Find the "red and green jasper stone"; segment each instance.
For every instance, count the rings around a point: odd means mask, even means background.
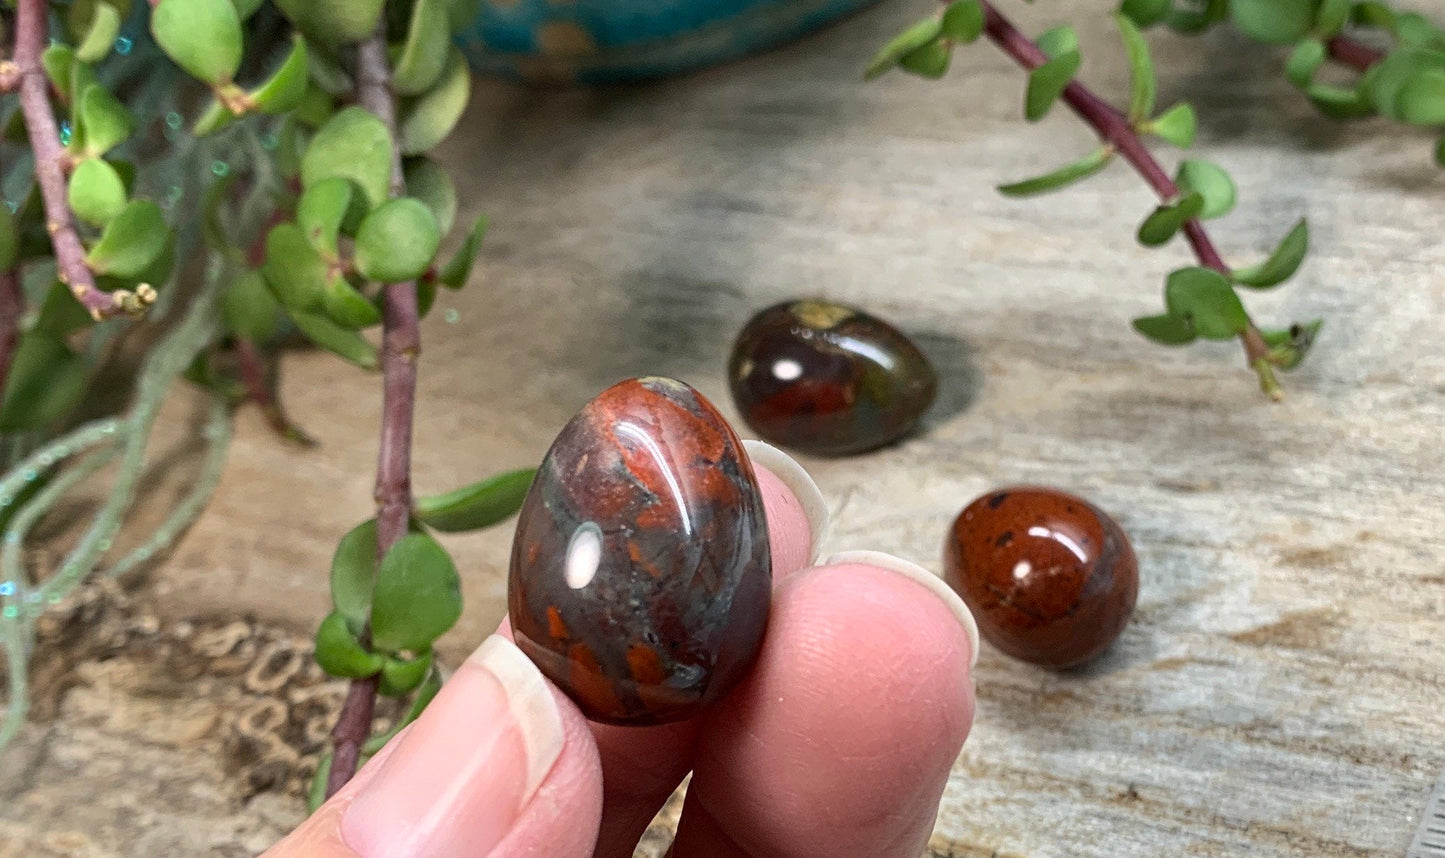
[[[734,431],[704,397],[682,382],[661,377],[625,380],[601,393],[567,424],[546,454],[520,513],[510,566],[509,608],[516,644],[594,720],[617,724],[655,724],[688,718],[727,692],[742,677],[756,656],[767,621],[771,587],[770,553],[762,500],[751,465]]]
[[[741,331],[730,354],[729,377],[732,395],[744,419],[761,437],[779,445],[818,455],[849,455],[884,446],[908,434],[931,405],[937,393],[937,375],[925,356],[909,338],[887,323],[860,310],[840,304],[818,301],[793,301],[772,306],[755,315]]]
[[[955,519],[944,547],[945,578],[974,613],[982,636],[1004,653],[1041,666],[1063,668],[1079,665],[1101,655],[1122,632],[1135,606],[1138,588],[1137,560],[1124,530],[1106,513],[1081,498],[1049,488],[1025,486],[997,490],[972,501]]]

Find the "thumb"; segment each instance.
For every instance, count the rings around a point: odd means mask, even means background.
[[[462,665],[417,721],[385,747],[352,782],[262,858],[508,858],[532,855],[581,858],[591,855],[601,812],[601,772],[596,749],[584,718],[511,642],[494,634]]]

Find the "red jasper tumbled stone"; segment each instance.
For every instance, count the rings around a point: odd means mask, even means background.
[[[1017,487],[997,490],[972,501],[955,519],[945,544],[945,578],[974,612],[982,636],[998,649],[1016,658],[1046,667],[1063,668],[1079,665],[1100,655],[1122,632],[1135,606],[1138,587],[1137,559],[1125,533],[1107,514],[1083,499],[1045,487]]]
[[[909,433],[934,401],[938,387],[937,375],[922,351],[905,335],[887,323],[858,309],[828,301],[790,301],[762,310],[745,325],[735,341],[729,361],[729,381],[734,400],[747,423],[768,441],[812,454],[843,455],[859,453],[892,443]]]
[[[687,384],[663,377],[625,380],[601,393],[566,425],[544,458],[520,512],[508,579],[510,619],[517,645],[594,720],[617,724],[653,724],[689,718],[735,685],[756,657],[769,613],[771,573],[767,526],[754,471],[735,433],[710,403]]]

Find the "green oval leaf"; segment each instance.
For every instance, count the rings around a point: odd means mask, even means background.
[[[1120,11],[1139,27],[1147,27],[1161,21],[1169,11],[1171,6],[1171,0],[1124,0]]]
[[[1036,44],[1047,57],[1053,59],[1071,52],[1078,52],[1080,45],[1076,31],[1072,26],[1064,25],[1046,31],[1037,38]]]
[[[1174,31],[1184,33],[1195,33],[1207,28],[1223,20],[1228,14],[1228,0],[1207,0],[1203,3],[1182,4],[1166,13],[1163,20]]]
[[[121,15],[115,7],[106,2],[97,2],[92,6],[91,17],[83,37],[75,50],[75,57],[83,62],[93,64],[103,59],[111,50],[119,33],[121,24]]]
[[[1173,238],[1188,220],[1199,215],[1205,202],[1199,193],[1190,192],[1176,203],[1157,207],[1143,222],[1138,231],[1138,241],[1145,246],[1152,247],[1163,245]]]
[[[425,534],[409,533],[397,541],[382,560],[377,574],[371,611],[372,642],[378,649],[393,653],[408,651],[419,653],[427,651],[435,640],[452,627],[461,614],[460,581],[452,559],[441,545]]]
[[[387,201],[365,217],[357,231],[355,240],[354,261],[358,271],[368,278],[385,283],[400,282],[417,278],[432,264],[440,239],[436,218],[424,204],[413,198],[405,197]]]
[[[302,231],[307,242],[329,260],[339,259],[338,236],[342,225],[353,204],[353,184],[345,178],[331,177],[313,183],[302,192],[297,204],[296,224]]]
[[[1232,338],[1245,330],[1249,323],[1249,318],[1240,300],[1224,276],[1216,271],[1199,266],[1173,271],[1166,281],[1165,299],[1170,315],[1185,318],[1198,336],[1208,339],[1222,340]]]
[[[355,527],[342,537],[333,556],[330,572],[330,594],[336,610],[350,622],[353,628],[360,629],[369,619],[379,551],[376,520],[371,518]]]
[[[996,189],[1003,195],[1011,197],[1025,197],[1043,193],[1065,187],[1097,173],[1108,165],[1114,154],[1112,147],[1106,146],[1095,150],[1081,159],[1048,174],[1034,178],[1010,184],[1000,186]]]
[[[282,305],[295,312],[310,312],[320,307],[324,299],[325,284],[332,275],[331,269],[327,262],[307,240],[300,227],[293,223],[276,224],[268,234],[265,245],[266,255],[261,271],[275,296]]]
[[[496,475],[480,482],[440,495],[418,498],[415,503],[414,514],[422,523],[442,532],[463,532],[481,529],[497,524],[515,514],[521,507],[535,474],[535,469],[527,468]]]
[[[1307,88],[1327,57],[1327,49],[1323,42],[1316,38],[1307,38],[1297,43],[1286,63],[1285,74],[1287,79],[1296,86],[1302,89]]]
[[[99,240],[86,256],[86,264],[93,272],[121,277],[137,276],[159,257],[169,240],[169,232],[159,206],[150,200],[138,199],[132,201],[107,224]]]
[[[311,341],[353,364],[364,369],[372,370],[378,367],[377,348],[354,331],[343,328],[324,316],[301,312],[291,312],[293,324]]]
[[[440,233],[444,235],[450,231],[454,223],[458,205],[457,191],[448,172],[436,162],[424,157],[408,158],[404,166],[405,184],[409,195],[422,201],[432,212],[436,219]]]
[[[370,208],[378,205],[388,198],[391,172],[392,144],[385,125],[377,118],[363,109],[352,106],[344,109],[332,116],[318,131],[306,150],[301,163],[301,173],[303,188],[327,178],[340,177],[355,182],[362,191]]]
[[[1329,38],[1338,34],[1350,18],[1352,0],[1322,0],[1317,10],[1314,26],[1315,33],[1323,38]]]
[[[1381,114],[1398,119],[1399,94],[1408,82],[1418,74],[1427,70],[1445,70],[1445,52],[1412,47],[1400,47],[1388,53],[1384,59],[1370,68],[1361,78],[1359,88]]]
[[[393,65],[393,89],[398,95],[407,96],[419,95],[439,81],[446,64],[450,36],[447,10],[445,0],[417,0],[413,6],[405,41]]]
[[[236,336],[261,345],[269,341],[280,331],[281,308],[258,270],[247,270],[237,277],[227,288],[222,297],[222,318],[227,330]]]
[[[1197,128],[1197,120],[1194,108],[1189,103],[1181,103],[1172,107],[1159,116],[1143,125],[1141,130],[1159,137],[1181,148],[1188,148],[1194,144]]]
[[[68,188],[68,203],[73,212],[83,221],[94,226],[102,227],[119,214],[126,206],[126,190],[120,175],[109,163],[99,158],[89,158],[80,163],[70,177]]]
[[[947,6],[940,20],[942,36],[964,45],[975,41],[984,29],[985,21],[984,11],[979,0],[957,0]]]
[[[461,117],[470,96],[471,76],[464,57],[454,46],[449,55],[447,66],[439,83],[433,88],[404,106],[401,112],[398,128],[403,153],[408,155],[419,154],[431,149],[448,136]]]
[[[1142,33],[1127,14],[1121,13],[1115,16],[1124,43],[1131,72],[1131,94],[1128,118],[1131,124],[1138,123],[1153,114],[1157,96],[1157,83],[1152,58]]]
[[[1233,271],[1230,276],[1238,284],[1255,288],[1268,288],[1283,282],[1295,274],[1308,251],[1308,227],[1305,219],[1301,219],[1284,238],[1267,260],[1257,265]]]
[[[382,696],[397,697],[404,696],[419,687],[432,671],[433,655],[431,649],[426,652],[411,659],[405,659],[393,656],[386,657],[382,666],[378,691]]]
[[[53,44],[46,48],[41,57],[42,66],[51,84],[60,95],[62,102],[68,103],[72,101],[72,92],[73,68],[76,62],[75,52],[69,47],[62,44]]]
[[[951,45],[940,38],[906,55],[899,60],[898,66],[908,72],[927,79],[940,79],[946,74],[951,58]]]
[[[280,67],[259,87],[249,94],[259,109],[267,114],[278,115],[296,108],[305,96],[309,85],[309,61],[305,40],[298,35],[293,37],[293,47]]]
[[[243,44],[240,18],[231,0],[161,0],[151,12],[151,31],[157,43],[168,56],[192,76],[213,86],[231,82],[241,63]]]
[[[276,0],[275,4],[287,18],[309,37],[324,44],[335,45],[358,42],[370,36],[376,29],[385,0]]]
[[[326,283],[323,302],[323,308],[327,317],[341,327],[353,330],[357,330],[380,323],[382,319],[382,313],[376,304],[366,298],[342,277],[334,276]]]
[[[98,157],[125,140],[133,133],[135,126],[134,116],[108,90],[97,84],[83,88],[79,113],[80,124],[83,130],[84,152],[93,157]]]
[[[1409,78],[1400,88],[1396,97],[1395,114],[1404,123],[1423,126],[1436,126],[1445,123],[1445,70],[1427,69],[1418,72]]]
[[[1177,176],[1177,183],[1184,191],[1198,193],[1204,201],[1198,216],[1204,219],[1211,219],[1223,216],[1233,209],[1236,199],[1236,186],[1227,172],[1211,162],[1195,159],[1182,161]]]
[[[438,278],[443,285],[455,290],[464,286],[469,277],[475,261],[480,251],[488,225],[488,219],[484,216],[478,216],[466,238],[448,263],[441,271]]]
[[[314,657],[322,669],[329,675],[341,678],[358,679],[373,676],[384,669],[385,659],[380,655],[364,648],[348,626],[347,619],[337,612],[331,612],[321,623],[316,634]]]
[[[22,335],[11,359],[10,370],[5,383],[3,399],[0,403],[0,431],[10,432],[35,430],[47,428],[66,416],[82,400],[87,384],[87,373],[84,359],[61,340],[42,331],[35,330]]]
[[[1284,44],[1295,42],[1310,31],[1314,22],[1317,0],[1229,0],[1229,14],[1234,25],[1247,36],[1267,43]]]
[[[937,18],[928,17],[913,24],[892,39],[881,48],[870,61],[864,72],[864,80],[871,80],[880,76],[895,66],[905,56],[937,39],[942,31],[942,24]]]
[[[1366,117],[1374,114],[1375,110],[1367,98],[1356,90],[1312,82],[1306,89],[1306,93],[1314,105],[1322,114],[1331,118],[1343,120]]]
[[[1072,80],[1080,65],[1081,57],[1077,51],[1069,51],[1051,59],[1029,73],[1025,104],[1025,116],[1028,121],[1037,121],[1044,117]]]
[[[1166,345],[1183,345],[1191,342],[1197,338],[1187,318],[1166,314],[1133,319],[1132,325],[1142,335],[1155,342]]]

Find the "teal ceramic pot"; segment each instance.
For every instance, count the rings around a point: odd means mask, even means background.
[[[692,69],[779,44],[823,25],[874,0],[481,0],[476,22],[458,38],[474,70],[542,82],[563,83],[597,83],[650,78]]]

